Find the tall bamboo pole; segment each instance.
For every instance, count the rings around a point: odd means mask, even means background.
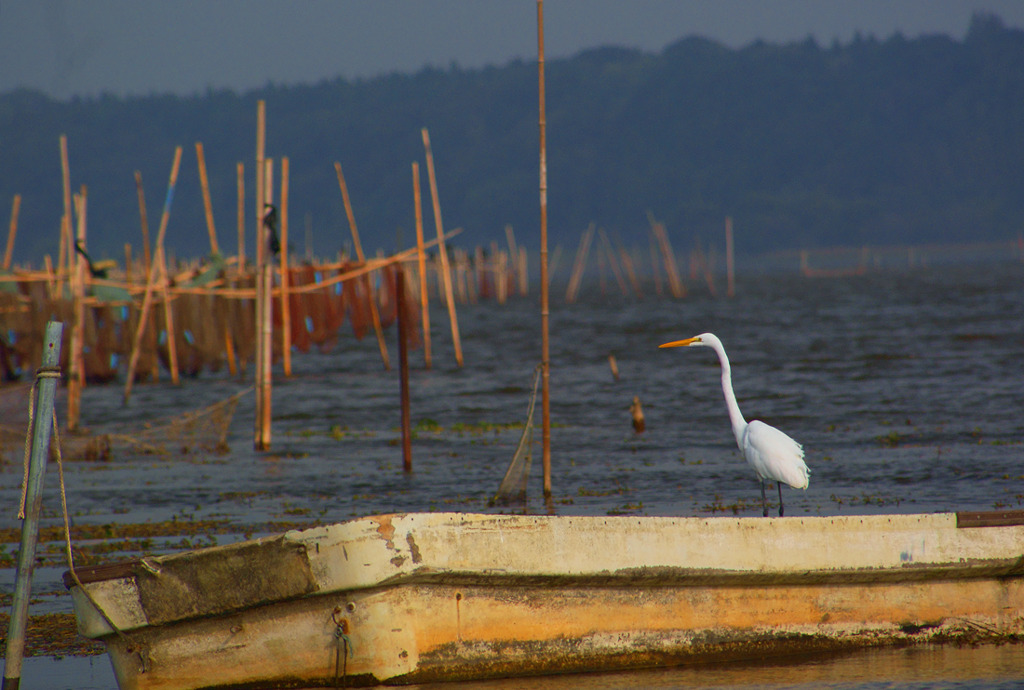
[[[542,349],[542,451],[545,497],[551,497],[550,404],[550,360],[549,337],[549,305],[547,227],[547,191],[546,128],[543,11],[543,0],[537,0],[538,53],[539,117],[539,179],[540,215],[540,271],[541,293]]]
[[[137,170],[134,172],[136,182],[142,238],[144,260],[145,282],[149,282],[152,264],[152,260],[149,237],[149,231],[147,211],[143,184],[141,172]]]
[[[63,281],[71,264],[70,258],[73,254],[72,244],[73,240],[72,222],[73,224],[72,194],[70,184],[69,159],[66,135],[61,134],[60,139],[60,149],[61,159],[64,214],[62,218],[61,233],[57,267],[57,294],[60,295],[63,291]]]
[[[268,450],[271,444],[272,374],[273,332],[273,303],[272,294],[274,258],[269,246],[270,228],[265,225],[257,243],[262,252],[262,260],[260,264],[260,310],[257,322],[260,333],[260,359],[256,365],[261,371],[261,393],[259,450]],[[273,158],[263,158],[263,177],[264,208],[273,204]]]
[[[259,450],[266,450],[264,423],[264,410],[266,382],[263,364],[263,352],[266,346],[262,335],[263,331],[262,327],[264,311],[263,298],[265,243],[265,230],[263,225],[265,197],[264,187],[265,181],[265,101],[259,100],[257,104],[256,158],[254,170],[255,178],[255,208],[256,238],[255,247],[256,277],[255,304],[256,344],[255,381],[256,395],[254,429],[254,449]]]
[[[236,166],[237,184],[237,224],[238,246],[237,254],[238,260],[236,268],[238,274],[241,275],[245,272],[245,233],[244,229],[245,221],[244,205],[245,201],[244,162],[237,162]]]
[[[432,368],[429,309],[429,300],[427,282],[426,255],[424,248],[424,237],[420,179],[418,162],[413,161],[412,166],[415,216],[421,309],[421,316],[424,350],[425,365],[427,369]]]
[[[147,281],[137,327],[128,366],[124,396],[124,403],[128,402],[141,349],[141,344],[147,322],[148,312],[151,307],[155,285],[158,281],[163,281],[164,289],[166,282],[166,264],[164,260],[164,240],[172,201],[180,164],[182,150],[179,145],[175,151],[163,213],[161,219],[156,243],[154,267]],[[173,336],[173,329],[167,333],[169,344]]]
[[[463,358],[454,298],[452,290],[449,262],[444,237],[443,226],[432,153],[429,136],[427,128],[422,128],[421,132],[425,150],[425,155],[432,198],[436,229],[438,237],[438,245],[442,276],[454,347],[456,360],[459,367],[463,366]]]
[[[79,252],[75,252],[74,270],[71,277],[71,284],[73,299],[73,313],[69,356],[67,422],[67,429],[72,432],[79,429],[81,393],[85,383],[84,368],[84,327],[85,309],[84,305],[85,275],[85,257]],[[86,239],[87,189],[83,186],[80,193],[73,197],[78,220],[75,244],[85,251]]]
[[[220,253],[217,240],[211,201],[208,179],[203,146],[202,142],[196,142],[195,145],[197,158],[197,162],[204,204],[205,215],[212,254],[216,255]]]
[[[390,369],[390,362],[376,299],[368,273],[361,278],[368,298],[372,320],[382,359],[385,369]],[[350,198],[340,162],[335,162],[335,169],[345,208],[358,261],[364,264],[366,259],[363,251],[357,226],[355,220]]]
[[[281,169],[280,210],[279,216],[280,224],[280,279],[282,326],[282,344],[283,372],[286,377],[292,377],[291,350],[291,322],[289,288],[289,265],[288,242],[289,222],[288,218],[290,165],[288,157],[282,157]]]
[[[8,236],[3,262],[3,270],[9,270],[12,262],[12,255],[15,239],[17,232],[19,212],[20,212],[21,198],[21,194],[14,194]]]
[[[408,331],[405,302],[406,302],[404,268],[400,262],[396,266],[396,276],[397,326],[399,345],[400,395],[401,417],[401,426],[403,457],[403,468],[406,473],[412,472],[409,378],[407,349]]]

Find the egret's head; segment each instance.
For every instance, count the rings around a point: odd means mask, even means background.
[[[659,346],[661,348],[680,347],[687,346],[707,346],[706,337],[711,334],[704,334],[682,340],[674,341],[665,343]]]

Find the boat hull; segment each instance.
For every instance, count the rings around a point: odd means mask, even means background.
[[[264,688],[400,683],[634,668],[950,639],[1004,639],[1024,633],[1024,527],[1008,525],[975,529],[957,528],[955,516],[885,516],[849,519],[811,518],[755,519],[571,518],[447,514],[378,517],[292,533],[268,540],[153,559],[146,570],[84,584],[121,633],[111,630],[77,586],[72,588],[82,633],[105,640],[121,689]],[[230,605],[211,595],[253,568],[265,574],[262,583],[237,585]],[[217,575],[195,564],[232,562]]]

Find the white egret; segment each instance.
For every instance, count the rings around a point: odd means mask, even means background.
[[[784,515],[781,487],[782,481],[794,488],[807,489],[810,471],[804,461],[804,453],[801,445],[783,432],[758,420],[747,422],[740,411],[732,386],[731,369],[728,357],[719,338],[710,332],[690,338],[661,344],[661,348],[688,346],[701,346],[710,347],[717,353],[721,367],[722,386],[735,439],[745,458],[760,478],[764,517],[769,516],[764,483],[768,480],[775,480],[779,494],[779,517]]]

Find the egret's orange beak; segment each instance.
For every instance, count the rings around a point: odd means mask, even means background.
[[[692,337],[687,339],[665,343],[659,346],[661,348],[688,346],[696,342],[700,342],[700,337]]]

